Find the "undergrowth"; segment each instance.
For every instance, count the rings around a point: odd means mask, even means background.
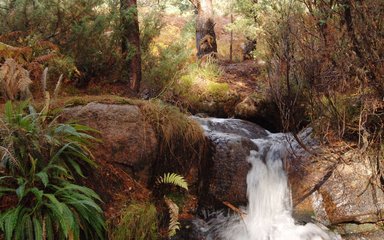
[[[133,203],[129,204],[126,208],[122,210],[121,216],[117,225],[113,223],[109,223],[110,233],[110,239],[119,240],[154,240],[158,239],[158,230],[157,211],[154,205],[145,201],[144,203]]]
[[[206,146],[206,141],[201,126],[191,119],[190,119],[177,108],[166,104],[160,101],[146,101],[139,105],[146,121],[147,121],[153,126],[160,144],[159,149],[159,158],[153,166],[154,172],[151,176],[159,176],[166,172],[176,172],[184,174],[190,170],[192,166],[198,166],[199,168]]]
[[[194,61],[193,52],[191,45],[193,45],[193,40],[194,26],[191,24],[186,24],[182,30],[169,26],[162,28],[162,34],[158,36],[150,43],[142,54],[143,64],[143,77],[145,84],[153,91],[152,95],[158,95],[171,86],[177,78],[180,77],[186,67]]]
[[[73,124],[59,124],[56,120],[45,114],[46,107],[39,113],[30,105],[23,103],[15,106],[7,102],[4,115],[0,125],[1,136],[0,141],[1,162],[0,185],[1,208],[0,213],[0,229],[6,240],[69,239],[105,239],[105,224],[102,210],[98,204],[102,201],[93,190],[76,184],[75,179],[84,177],[83,170],[96,166],[88,149],[90,142],[96,140],[88,133],[95,131],[83,125]]]
[[[217,108],[221,108],[217,105],[233,105],[237,100],[236,94],[231,91],[227,83],[223,83],[219,82],[219,79],[222,74],[221,68],[215,63],[208,63],[210,62],[201,65],[197,63],[190,65],[181,75],[178,79],[171,87],[169,91],[163,96],[166,101],[171,102],[181,108],[186,109],[194,113],[205,112],[214,114]]]

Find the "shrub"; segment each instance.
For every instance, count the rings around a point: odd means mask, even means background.
[[[163,27],[161,36],[155,39],[150,43],[145,43],[148,45],[142,55],[143,63],[143,80],[146,85],[151,88],[154,94],[158,94],[171,85],[182,74],[193,55],[193,47],[188,46],[192,43],[193,36],[192,38],[191,34],[193,31],[193,25],[187,24],[179,33],[177,29],[170,27]]]
[[[300,129],[300,122],[305,118],[310,120],[315,126],[315,130],[325,143],[337,140],[357,141],[359,146],[364,146],[363,141],[376,149],[384,136],[381,130],[384,125],[382,116],[383,108],[382,97],[384,93],[384,83],[381,76],[383,67],[381,60],[384,53],[383,45],[378,43],[383,41],[384,24],[376,24],[383,16],[383,12],[375,10],[379,7],[383,7],[383,2],[371,0],[365,2],[335,1],[324,4],[313,2],[306,4],[296,1],[287,1],[271,2],[269,9],[264,11],[265,31],[265,36],[269,51],[269,76],[273,94],[279,107],[284,125],[288,131],[296,131]]]
[[[107,2],[99,0],[79,1],[65,0],[57,2],[53,2],[50,0],[32,1],[26,0],[19,0],[15,1],[8,1],[1,3],[0,12],[0,41],[19,47],[30,47],[34,50],[32,56],[49,56],[46,49],[35,48],[36,43],[42,43],[57,47],[54,50],[49,52],[51,57],[55,56],[61,59],[49,67],[54,66],[58,67],[62,66],[71,65],[68,69],[72,70],[74,65],[85,75],[80,77],[78,84],[86,84],[90,77],[103,74],[110,76],[112,70],[119,70],[119,65],[121,62],[121,54],[115,50],[120,48],[120,29],[118,1],[109,1]],[[73,71],[68,73],[65,77],[71,78]],[[62,68],[59,74],[66,73],[66,69]],[[111,65],[118,65],[118,67],[110,68]],[[42,63],[47,64],[47,60]]]
[[[0,195],[3,206],[0,212],[0,228],[7,240],[14,239],[105,239],[105,226],[102,211],[97,202],[101,201],[98,195],[92,190],[74,183],[75,178],[83,177],[83,169],[95,165],[87,148],[90,141],[95,139],[87,133],[92,129],[85,126],[74,124],[60,124],[56,122],[56,118],[52,119],[42,113],[36,112],[33,107],[25,103],[15,106],[8,102],[6,102],[4,118],[0,126],[1,135],[0,140],[0,149],[3,156],[1,160],[2,170],[0,180]]]

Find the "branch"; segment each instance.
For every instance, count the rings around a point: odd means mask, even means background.
[[[199,0],[189,0],[189,1],[194,7],[196,10],[198,7],[198,2],[197,1]]]

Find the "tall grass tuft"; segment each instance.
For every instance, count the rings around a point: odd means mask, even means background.
[[[149,203],[130,203],[122,212],[121,217],[117,226],[111,225],[112,229],[110,239],[119,240],[154,240],[158,239],[157,229],[158,229],[157,213],[156,209],[154,205]]]
[[[152,101],[143,103],[140,107],[146,119],[154,128],[160,144],[159,149],[158,159],[153,168],[155,171],[152,176],[159,176],[166,172],[176,172],[184,174],[190,170],[192,166],[199,166],[206,147],[206,141],[201,126],[181,112],[178,108],[168,105],[160,101]]]

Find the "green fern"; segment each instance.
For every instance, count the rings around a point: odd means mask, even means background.
[[[176,231],[180,229],[180,224],[178,220],[179,214],[179,208],[176,203],[171,200],[171,199],[164,196],[164,200],[167,206],[169,211],[169,215],[170,219],[168,227],[168,237],[170,238],[176,234]],[[184,177],[175,173],[166,173],[162,176],[158,177],[156,183],[159,184],[169,184],[180,187],[186,190],[188,190],[188,185]]]
[[[186,190],[188,190],[188,184],[184,178],[184,177],[175,173],[165,173],[164,176],[162,176],[158,177],[156,183],[159,184],[171,184],[182,188]]]

